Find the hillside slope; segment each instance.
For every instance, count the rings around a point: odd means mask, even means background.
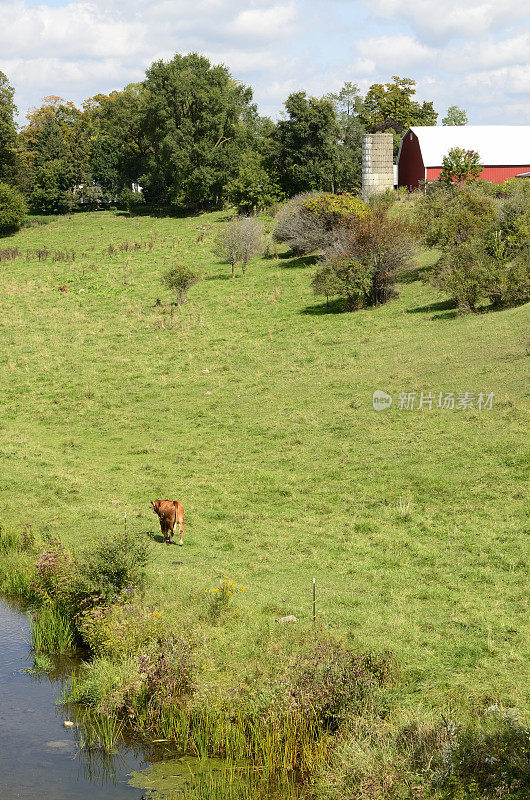
[[[0,263],[0,520],[11,526],[29,524],[80,548],[97,533],[120,529],[126,509],[130,528],[142,535],[160,532],[148,502],[157,497],[176,497],[184,503],[186,518],[183,550],[150,539],[155,563],[149,590],[173,616],[226,575],[248,590],[238,598],[242,616],[231,631],[217,631],[215,646],[227,675],[231,664],[243,664],[259,647],[259,632],[278,615],[295,614],[303,622],[311,617],[311,578],[317,577],[319,617],[361,646],[394,651],[413,695],[429,690],[434,697],[492,693],[518,703],[528,691],[527,519],[529,306],[459,319],[441,295],[417,281],[401,284],[399,298],[386,306],[352,314],[332,312],[310,293],[311,258],[255,259],[245,278],[229,279],[230,268],[212,255],[212,240],[227,215],[216,213],[181,219],[132,218],[101,212],[60,219],[2,240],[1,247],[19,247],[23,257]],[[160,283],[160,273],[177,260],[197,268],[205,278],[191,290],[187,304],[170,315],[169,294]],[[492,409],[438,409],[439,393],[495,394]],[[372,407],[372,393],[379,388],[394,396],[392,407],[377,414]],[[415,409],[399,409],[398,393],[416,393]],[[417,408],[420,392],[433,393],[433,407]],[[35,250],[48,248],[51,254],[39,262]],[[75,261],[58,260],[74,249]]]

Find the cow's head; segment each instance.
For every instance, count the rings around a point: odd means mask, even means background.
[[[157,514],[159,513],[160,501],[160,500],[156,499],[158,500],[152,501],[151,500],[151,504],[153,513]]]

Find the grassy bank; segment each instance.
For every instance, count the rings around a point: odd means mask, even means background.
[[[122,531],[125,510],[130,533],[147,543],[149,560],[142,604],[158,612],[165,628],[177,637],[193,631],[202,657],[196,692],[205,697],[223,697],[286,653],[296,653],[296,632],[273,620],[294,613],[299,631],[311,628],[311,578],[317,578],[317,616],[324,627],[337,633],[354,653],[391,650],[399,683],[399,703],[404,714],[447,712],[448,707],[475,709],[495,704],[524,707],[528,700],[527,553],[528,306],[460,318],[443,296],[420,282],[418,272],[436,259],[436,253],[424,252],[399,287],[400,298],[383,307],[346,314],[317,300],[310,292],[311,257],[255,258],[245,278],[229,279],[230,267],[212,255],[212,240],[227,216],[223,212],[179,219],[122,216],[103,212],[54,220],[45,226],[27,227],[1,244],[19,248],[21,256],[0,263],[0,329],[3,345],[0,364],[0,500],[4,529],[60,538],[75,555],[98,536]],[[186,513],[183,549],[164,546],[148,502],[158,496],[181,499]],[[181,310],[173,308],[159,275],[178,260],[204,275]],[[4,554],[3,589],[24,591],[31,582],[23,548]],[[439,392],[494,394],[492,410],[437,408]],[[216,615],[216,591],[225,579],[238,587],[225,614]],[[375,389],[387,390],[394,398],[391,408],[377,414],[371,406]],[[398,392],[416,393],[414,410],[399,409]],[[433,407],[417,408],[421,391],[434,395]]]

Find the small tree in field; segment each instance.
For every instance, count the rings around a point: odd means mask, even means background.
[[[448,184],[461,184],[476,180],[483,170],[483,166],[480,162],[480,157],[477,151],[469,150],[465,150],[458,147],[454,147],[449,150],[448,154],[444,156],[442,163],[443,167],[442,171],[440,175],[440,180]]]
[[[186,300],[188,290],[200,280],[200,275],[194,272],[186,266],[181,264],[177,264],[169,269],[162,277],[162,281],[167,288],[177,293],[177,302],[180,307]]]
[[[258,219],[250,217],[237,217],[227,224],[217,240],[217,252],[232,265],[232,277],[235,277],[236,264],[241,262],[243,275],[246,274],[248,261],[259,252],[263,233],[263,226]]]
[[[337,231],[333,243],[324,251],[322,266],[313,277],[312,284],[315,294],[323,294],[327,297],[337,295],[345,298],[348,311],[354,310],[366,305],[377,305],[385,303],[395,295],[394,285],[399,272],[409,266],[413,255],[413,248],[407,227],[397,220],[390,218],[382,212],[376,211],[361,217],[352,217]]]

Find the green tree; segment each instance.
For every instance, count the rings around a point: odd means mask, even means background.
[[[442,121],[442,125],[447,126],[464,126],[468,124],[467,112],[456,105],[452,105],[448,107],[446,115]]]
[[[65,159],[51,159],[44,165],[38,167],[34,173],[33,186],[29,196],[29,205],[34,212],[45,213],[64,213],[72,208],[74,201],[74,197],[70,171]]]
[[[315,190],[335,190],[338,164],[338,146],[340,138],[340,131],[334,106],[331,100],[327,98],[318,99],[306,96],[305,92],[300,91],[290,95],[285,103],[288,119],[278,121],[274,134],[276,167],[282,189],[289,197],[300,192]]]
[[[186,300],[188,290],[200,280],[201,276],[186,266],[181,264],[177,264],[164,273],[162,277],[162,282],[167,288],[176,293],[177,297],[177,303],[180,307]]]
[[[84,113],[90,133],[90,171],[93,178],[100,186],[109,199],[113,199],[124,189],[130,189],[131,184],[138,181],[145,168],[150,145],[145,130],[146,125],[145,102],[146,93],[142,84],[130,84],[121,91],[116,91],[108,95],[97,95],[84,104]]]
[[[480,157],[477,151],[467,150],[458,147],[454,147],[449,150],[442,160],[442,171],[440,175],[440,180],[445,183],[451,184],[456,183],[462,184],[476,180],[482,172],[484,168],[480,161]]]
[[[362,138],[365,128],[359,116],[363,106],[363,101],[358,87],[350,82],[346,82],[338,94],[331,93],[326,96],[334,105],[340,132],[336,173],[336,191],[345,191],[362,186]]]
[[[227,187],[226,192],[228,199],[237,206],[239,213],[248,214],[265,208],[281,198],[282,194],[280,188],[273,181],[265,168],[263,160],[259,153],[251,151],[242,154],[237,174]]]
[[[89,155],[90,151],[89,130],[83,113],[72,103],[55,96],[45,97],[41,107],[34,109],[28,116],[28,122],[21,132],[21,139],[23,146],[23,156],[27,165],[30,183],[29,192],[30,204],[34,210],[46,212],[62,212],[71,206],[76,188],[82,184],[87,186],[91,184],[89,172]]]
[[[8,180],[13,174],[16,159],[17,133],[15,122],[14,120],[17,109],[14,103],[14,89],[10,84],[6,75],[0,71],[0,180]]]
[[[399,147],[401,136],[406,129],[414,125],[435,125],[438,115],[433,106],[433,102],[424,101],[421,105],[413,99],[416,89],[416,82],[412,79],[393,76],[393,82],[384,84],[373,84],[369,89],[364,100],[360,118],[369,132],[390,132],[394,134],[394,149],[396,154]]]
[[[0,183],[0,235],[11,233],[20,228],[27,210],[26,204],[22,195],[17,189],[5,183]]]
[[[212,66],[207,58],[193,53],[185,56],[176,55],[170,62],[157,61],[147,71],[144,86],[146,93],[144,112],[145,135],[148,142],[145,170],[140,179],[148,200],[167,203],[182,207],[210,204],[219,201],[228,182],[234,177],[241,152],[245,147],[245,131],[244,118],[252,99],[251,90],[232,78],[225,66]]]

